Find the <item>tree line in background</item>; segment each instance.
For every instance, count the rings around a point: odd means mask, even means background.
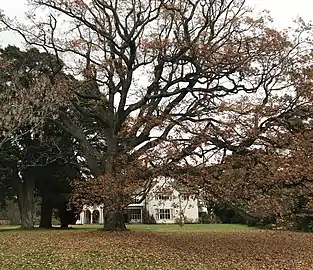
[[[266,12],[256,14],[241,0],[170,1],[164,0],[143,1],[131,0],[108,1],[30,0],[32,9],[25,24],[18,24],[1,14],[0,22],[4,30],[18,32],[25,40],[28,49],[23,50],[10,46],[0,51],[0,117],[1,181],[3,194],[18,199],[22,226],[28,228],[33,226],[33,203],[35,195],[41,197],[41,224],[47,227],[51,225],[52,209],[58,209],[63,225],[70,224],[71,213],[85,205],[104,203],[104,229],[109,230],[126,230],[122,212],[135,196],[144,196],[158,176],[171,177],[193,190],[212,209],[218,205],[226,206],[253,223],[276,223],[283,224],[304,214],[307,219],[312,208],[312,80],[312,26],[299,19],[295,28],[282,31],[272,28],[272,20]],[[41,11],[46,16],[35,16]]]

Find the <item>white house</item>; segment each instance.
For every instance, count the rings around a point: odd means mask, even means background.
[[[185,186],[179,185],[171,179],[162,178],[158,180],[142,202],[137,198],[137,202],[128,205],[127,210],[125,213],[125,218],[128,223],[143,223],[147,222],[147,219],[151,219],[157,223],[175,223],[181,220],[190,223],[197,223],[199,218],[198,200],[196,194],[192,194]],[[76,224],[103,224],[103,205],[97,206],[85,206],[80,214],[79,219]]]

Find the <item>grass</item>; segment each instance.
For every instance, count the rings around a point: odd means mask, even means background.
[[[240,231],[251,230],[254,229],[245,225],[233,224],[185,224],[182,228],[176,224],[158,224],[154,225],[146,224],[134,224],[132,225],[127,225],[127,228],[132,231],[137,231],[139,230],[161,232],[201,232],[224,231]],[[75,225],[71,228],[87,230],[85,229],[91,230],[102,229],[102,225]]]
[[[303,270],[312,269],[313,261],[313,234],[267,231],[258,230],[236,225],[212,225],[190,224],[181,228],[176,225],[129,225],[129,231],[121,233],[108,233],[98,230],[102,226],[76,226],[71,230],[38,230],[28,231],[16,230],[12,227],[0,227],[0,269],[10,270],[21,269],[47,270],[52,269],[163,269],[198,269],[219,270],[242,269],[252,270],[257,269],[299,269]]]
[[[4,232],[2,231],[6,232],[7,231],[20,229],[20,226],[16,225],[0,225],[0,232]]]
[[[203,232],[222,231],[226,231],[230,232],[233,231],[239,231],[252,230],[248,226],[235,224],[186,224],[182,227],[179,226],[175,224],[176,225],[164,224],[152,225],[140,224],[136,224],[134,225],[128,225],[128,229],[133,230],[146,230],[160,232]]]

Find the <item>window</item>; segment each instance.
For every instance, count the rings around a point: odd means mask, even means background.
[[[169,200],[170,198],[170,196],[168,195],[163,194],[160,194],[156,195],[156,200]]]
[[[157,219],[173,219],[171,218],[172,214],[171,215],[172,210],[170,209],[157,209],[157,216],[156,214]]]
[[[141,220],[141,209],[131,209],[130,212],[130,219],[133,220]]]

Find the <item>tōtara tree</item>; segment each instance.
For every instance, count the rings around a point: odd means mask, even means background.
[[[29,134],[25,134],[18,139],[15,144],[11,144],[7,143],[3,145],[2,152],[2,157],[0,161],[1,166],[6,169],[5,177],[2,183],[6,185],[7,192],[13,193],[17,197],[20,213],[22,228],[32,228],[34,224],[33,214],[34,198],[36,188],[40,189],[43,201],[42,204],[46,206],[47,197],[46,194],[53,195],[55,203],[61,200],[64,205],[69,196],[70,190],[68,178],[71,172],[70,162],[75,162],[75,154],[70,157],[64,153],[64,144],[58,142],[63,138],[49,137],[43,132]],[[53,174],[50,168],[54,166],[58,171]],[[46,192],[43,192],[42,186],[44,186]],[[55,187],[63,185],[57,189]],[[58,173],[59,177],[54,176]],[[63,178],[60,180],[60,174]],[[50,186],[51,189],[47,191]],[[64,164],[68,164],[66,167]]]
[[[52,148],[55,147],[61,150],[60,151],[57,156],[52,154],[49,155],[55,159],[43,166],[37,167],[33,171],[36,182],[36,188],[41,199],[41,207],[40,228],[48,228],[52,227],[52,218],[53,210],[56,209],[61,222],[61,227],[66,227],[76,221],[77,215],[75,207],[69,204],[72,190],[71,181],[74,179],[78,180],[81,176],[80,167],[84,165],[84,164],[78,161],[79,149],[75,147],[76,145],[72,137],[55,125],[46,126],[45,136],[50,136],[54,138],[55,145],[44,145],[41,150],[44,154],[49,152],[46,147]]]
[[[68,81],[61,72],[62,64],[57,58],[47,53],[42,53],[35,49],[30,49],[23,51],[16,47],[12,46],[8,47],[0,51],[0,55],[1,61],[5,62],[5,68],[0,69],[0,83],[1,87],[0,98],[1,108],[0,112],[1,123],[0,127],[1,131],[1,141],[2,165],[8,172],[8,178],[17,197],[19,205],[21,217],[21,224],[23,228],[33,228],[33,204],[35,185],[35,174],[33,174],[34,168],[44,165],[55,160],[58,156],[60,151],[55,145],[54,138],[45,135],[45,131],[48,121],[53,119],[54,115],[58,108],[65,105],[67,98],[66,89],[66,85]],[[43,144],[49,151],[42,152]]]
[[[255,134],[242,135],[236,125],[228,125],[225,119],[229,102],[251,93],[261,105],[259,111],[268,106],[276,119],[277,105],[269,101],[273,94],[309,85],[305,74],[309,74],[309,64],[312,57],[301,40],[302,33],[310,30],[305,25],[296,33],[296,37],[270,28],[270,20],[266,14],[258,16],[253,15],[243,0],[150,1],[124,0],[111,1],[99,0],[86,1],[46,0],[29,0],[36,8],[44,9],[48,17],[32,18],[30,23],[24,26],[16,25],[3,16],[1,21],[9,29],[17,31],[23,36],[27,43],[38,46],[55,53],[59,57],[62,53],[67,59],[68,69],[84,77],[83,84],[70,89],[76,95],[72,101],[72,108],[59,112],[59,124],[81,143],[89,169],[94,177],[113,182],[107,187],[124,188],[135,183],[124,177],[116,177],[120,172],[119,162],[126,158],[132,162],[143,157],[150,168],[157,168],[160,172],[176,164],[207,162],[209,156],[216,150],[226,149],[238,153],[255,142]],[[110,230],[125,229],[118,206],[120,199],[111,195],[113,207],[105,209],[105,228]],[[84,124],[73,115],[83,115],[98,126],[98,131],[92,136],[86,134]],[[93,143],[100,133],[103,146],[99,152]],[[108,189],[102,192],[116,194],[115,190]],[[258,127],[269,127],[266,122]]]
[[[1,107],[0,114],[0,147],[8,141],[14,141],[25,134],[33,132],[41,128],[44,122],[48,118],[52,118],[58,105],[65,103],[67,98],[66,91],[66,83],[69,81],[62,78],[61,70],[64,65],[54,56],[45,52],[40,52],[34,48],[23,51],[14,46],[10,46],[0,50],[0,89],[1,87],[0,98]]]

